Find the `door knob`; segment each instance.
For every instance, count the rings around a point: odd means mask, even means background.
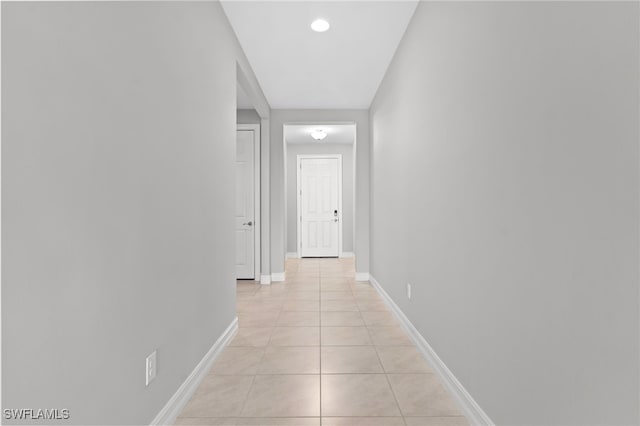
[[[252,221],[248,221],[250,222],[243,223],[243,225],[253,226],[251,225],[253,225]]]

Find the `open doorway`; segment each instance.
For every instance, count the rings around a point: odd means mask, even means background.
[[[239,80],[236,87],[237,111],[235,179],[235,190],[236,194],[235,211],[235,257],[236,279],[249,280],[260,280],[261,260],[261,199],[260,195],[261,183],[261,117],[253,107],[253,102]]]
[[[292,123],[284,125],[285,173],[286,229],[287,257],[353,257],[355,242],[355,153],[356,127],[355,123]]]
[[[260,251],[260,199],[259,195],[260,181],[260,159],[259,155],[260,137],[260,124],[238,124],[236,132],[236,161],[235,165],[236,191],[235,225],[236,257],[236,279],[259,279]]]

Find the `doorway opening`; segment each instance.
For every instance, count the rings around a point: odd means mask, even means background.
[[[260,126],[256,124],[238,124],[236,132],[236,163],[235,168],[236,188],[235,229],[236,253],[236,279],[259,279],[260,259],[260,199],[259,195],[260,181],[260,149]]]
[[[285,191],[286,217],[285,238],[288,258],[315,257],[353,257],[355,241],[355,158],[356,123],[289,123],[284,125]]]
[[[268,149],[263,149],[264,145],[268,146],[268,130],[265,132],[265,122],[268,122],[268,112],[261,104],[239,64],[237,68],[236,95],[236,126],[235,173],[233,182],[235,187],[235,261],[236,279],[263,281],[264,264],[269,262],[269,257],[265,250],[269,243],[268,238],[264,236],[262,223],[265,218],[262,210],[268,206],[263,197],[265,185],[269,184],[264,175],[264,165],[268,160]]]

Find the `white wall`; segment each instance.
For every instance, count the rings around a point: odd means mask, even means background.
[[[370,110],[372,131],[371,270],[377,279],[484,410],[498,424],[520,425],[563,424],[639,424],[639,332],[638,321],[639,149],[639,3],[577,2],[421,2]],[[407,301],[405,285],[413,283],[413,298]]]
[[[228,182],[234,171],[236,111],[236,61],[256,83],[219,4],[200,2],[90,2],[2,3],[2,338],[3,408],[69,408],[73,424],[148,424],[235,317],[234,245],[234,189]],[[144,360],[156,348],[159,374],[149,388],[144,385]]]
[[[355,232],[354,251],[356,255],[356,272],[369,273],[369,119],[367,110],[271,110],[270,121],[270,149],[271,157],[270,161],[271,221],[271,271],[277,273],[283,273],[286,250],[285,191],[285,161],[283,137],[283,125],[291,123],[356,123],[356,132],[355,165],[356,169],[355,186]]]
[[[297,155],[330,154],[342,154],[342,216],[343,252],[354,252],[354,246],[354,149],[354,145],[340,144],[323,144],[315,143],[303,144],[287,143],[286,148],[286,157],[287,169],[286,178],[287,194],[286,198],[287,208],[287,253],[297,253],[297,182]]]

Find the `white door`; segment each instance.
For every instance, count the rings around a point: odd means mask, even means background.
[[[300,242],[300,256],[305,257],[336,257],[340,256],[341,214],[341,158],[337,155],[330,158],[309,158],[299,157],[300,169],[299,189],[298,194],[299,198],[300,226],[299,230]]]
[[[254,130],[237,130],[236,170],[236,220],[235,224],[236,236],[236,278],[241,279],[254,279],[255,228],[254,187],[254,140],[255,134]]]

